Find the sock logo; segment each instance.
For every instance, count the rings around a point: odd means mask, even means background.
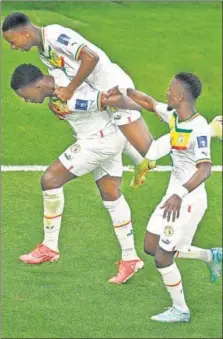
[[[133,234],[133,229],[131,229],[131,230],[128,234],[127,232],[127,236],[129,236]]]
[[[46,229],[51,230],[56,226],[53,225],[51,226],[45,226]]]

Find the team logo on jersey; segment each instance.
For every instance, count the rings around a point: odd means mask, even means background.
[[[76,101],[75,108],[76,110],[87,111],[88,107],[88,100],[83,100],[77,99]]]
[[[107,106],[106,111],[109,113],[116,113],[118,110],[118,108],[114,106]]]
[[[70,147],[70,151],[73,153],[78,153],[79,152],[81,148],[79,144],[75,144]]]
[[[182,134],[181,133],[178,137],[178,142],[180,145],[183,144],[185,139],[184,140],[184,135]]]
[[[68,45],[70,38],[70,37],[65,34],[61,34],[58,38],[57,41],[61,43],[61,44]]]
[[[198,138],[197,136],[197,141],[199,149],[200,148],[206,148],[208,144],[207,137],[208,136],[199,136]]]
[[[174,233],[174,229],[170,226],[166,226],[164,230],[164,231],[165,236],[169,237],[167,236],[172,236]]]
[[[49,57],[47,57],[48,61],[54,66],[58,68],[62,68],[64,65],[64,58],[61,56],[60,56],[53,50],[49,47]]]

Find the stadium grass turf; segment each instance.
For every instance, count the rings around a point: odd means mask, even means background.
[[[57,23],[73,28],[107,52],[113,61],[119,64],[131,75],[135,82],[137,88],[153,96],[161,101],[165,101],[165,92],[169,82],[173,75],[180,71],[193,71],[201,78],[203,85],[203,92],[197,104],[198,110],[210,121],[214,116],[222,114],[222,65],[222,26],[221,22],[222,16],[221,3],[131,3],[124,3],[120,5],[113,3],[87,3],[57,2],[55,6],[53,2],[11,3],[3,2],[2,11],[3,18],[9,13],[16,10],[24,11],[38,26]],[[46,71],[45,66],[41,64],[36,49],[28,53],[16,51],[12,51],[7,43],[3,40],[2,47],[2,111],[2,123],[4,127],[2,131],[2,164],[48,164],[72,142],[72,134],[64,122],[57,120],[47,108],[47,103],[41,106],[24,103],[11,92],[10,85],[10,77],[15,67],[22,63],[34,63]],[[155,138],[168,131],[167,125],[158,121],[156,115],[144,111],[144,116]],[[220,164],[222,144],[214,139],[212,146],[212,156],[214,164]],[[169,156],[159,163],[164,164],[169,163]]]
[[[192,314],[192,322],[188,324],[162,324],[151,322],[150,317],[171,304],[151,258],[146,257],[143,252],[143,241],[147,219],[163,195],[168,179],[168,173],[150,173],[146,185],[134,193],[129,189],[130,173],[124,173],[123,190],[132,209],[137,249],[147,265],[128,284],[121,286],[108,285],[107,279],[117,271],[114,262],[120,258],[119,248],[108,216],[101,203],[98,193],[90,175],[68,184],[65,188],[66,203],[60,242],[61,260],[55,265],[47,264],[35,267],[26,266],[18,262],[18,256],[31,249],[42,239],[42,203],[39,182],[41,173],[2,173],[2,338],[9,338],[129,338],[199,338],[220,338],[222,329],[221,282],[210,284],[207,269],[203,263],[178,259],[178,264],[182,271],[185,292]],[[204,87],[202,95],[198,102],[198,110],[209,120],[222,112],[221,63],[222,54],[221,37],[221,23],[222,15],[220,3],[113,3],[31,2],[3,2],[2,7],[2,18],[12,11],[23,11],[39,26],[57,22],[75,29],[107,52],[113,61],[121,65],[133,78],[138,88],[163,101],[166,88],[171,77],[178,71],[192,71],[200,76]],[[73,140],[72,133],[66,123],[56,120],[48,110],[46,104],[39,106],[24,103],[11,92],[10,85],[10,76],[18,64],[31,62],[45,70],[35,50],[29,53],[13,52],[3,40],[2,47],[2,165],[50,164]],[[221,173],[213,173],[207,184],[209,196],[209,208],[194,239],[194,244],[204,247],[221,246]],[[161,123],[151,113],[143,112],[154,136],[158,136],[168,131],[167,125]],[[221,164],[222,142],[212,140],[212,156],[214,164]],[[169,164],[168,156],[158,164]]]
[[[122,187],[132,210],[136,244],[139,254],[145,261],[145,268],[136,275],[126,285],[118,286],[107,283],[108,278],[117,271],[114,262],[120,259],[120,252],[108,214],[103,208],[99,195],[90,175],[65,185],[65,198],[66,202],[60,241],[61,260],[56,264],[44,264],[40,266],[29,266],[18,261],[18,256],[35,247],[42,239],[42,199],[39,185],[40,173],[3,173],[2,184],[3,201],[2,258],[2,324],[3,338],[188,338],[219,338],[221,333],[221,280],[213,285],[209,280],[209,272],[202,262],[190,260],[178,259],[177,263],[181,269],[186,297],[192,316],[191,324],[161,324],[151,321],[150,317],[170,305],[170,300],[155,268],[153,259],[143,254],[143,240],[148,217],[162,196],[169,177],[169,173],[150,173],[145,186],[135,193],[128,186],[132,173],[125,173]],[[209,198],[209,208],[194,239],[194,244],[203,247],[221,246],[221,190],[219,184],[221,173],[214,173],[207,183]]]

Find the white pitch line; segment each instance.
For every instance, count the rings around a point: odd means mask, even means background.
[[[7,165],[9,166],[2,165],[1,167],[1,171],[4,172],[39,172],[37,171],[43,172],[49,166],[37,165]],[[172,167],[170,166],[158,166],[152,170],[150,171],[159,172],[168,172],[172,171]],[[215,172],[222,172],[222,168],[223,169],[221,165],[217,165],[219,166],[212,166],[212,171]],[[132,172],[134,171],[134,167],[132,166],[123,166],[123,170],[127,172]]]

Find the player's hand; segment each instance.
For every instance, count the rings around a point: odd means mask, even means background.
[[[58,87],[55,89],[55,93],[58,98],[64,101],[70,100],[74,93],[74,91],[71,87],[67,86],[68,87]]]
[[[114,95],[120,94],[120,92],[118,88],[118,86],[116,86],[112,88],[106,93],[107,97],[108,98]]]
[[[48,103],[48,106],[51,111],[55,114],[58,119],[62,120],[66,120],[66,116],[61,114],[61,113],[57,105],[55,105],[52,103]]]
[[[164,209],[163,218],[165,219],[167,216],[167,221],[169,222],[171,218],[171,214],[173,223],[176,219],[177,218],[179,218],[180,214],[180,210],[182,202],[182,200],[178,195],[174,194],[165,202],[163,206],[160,207]]]

